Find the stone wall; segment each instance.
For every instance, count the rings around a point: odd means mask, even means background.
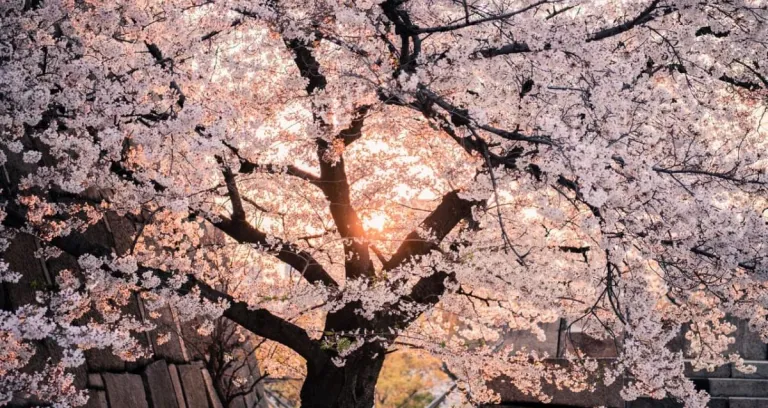
[[[224,407],[215,389],[208,371],[201,362],[193,362],[186,364],[169,364],[164,360],[158,359],[138,370],[131,372],[111,372],[89,373],[87,383],[90,399],[86,407],[91,408],[217,408]],[[230,406],[235,408],[266,407],[266,403],[263,399],[263,393],[253,392],[235,400]]]
[[[267,407],[263,388],[260,384],[253,386],[250,392],[227,403],[220,398],[221,390],[217,391],[203,354],[199,352],[204,346],[191,351],[187,343],[193,341],[199,343],[212,341],[196,334],[190,323],[181,324],[172,309],[167,307],[160,311],[160,317],[151,321],[158,327],[153,332],[138,334],[138,340],[153,353],[152,358],[129,362],[123,361],[107,350],[89,350],[85,352],[86,364],[75,370],[75,385],[81,389],[87,389],[90,396],[87,406],[95,408],[239,408]],[[65,254],[52,260],[42,261],[33,255],[40,246],[35,237],[28,235],[18,235],[3,255],[12,268],[23,275],[19,283],[3,283],[0,287],[0,308],[12,310],[24,304],[35,303],[35,291],[54,290],[55,279],[59,271],[66,269],[77,271],[78,266],[75,259]],[[132,245],[135,229],[130,221],[109,213],[103,221],[90,228],[85,235],[88,240],[111,246],[117,253],[125,253]],[[43,341],[38,344],[35,355],[24,370],[33,371],[44,365],[47,360],[60,358],[60,350],[49,342]],[[253,381],[260,377],[257,363],[251,353],[237,373]],[[131,303],[124,308],[123,312],[132,314],[142,320],[149,319],[140,298],[134,297]],[[39,403],[18,395],[9,406],[22,407]],[[160,333],[169,334],[168,341],[162,343],[158,338]],[[96,318],[95,314],[88,314],[82,320]]]
[[[722,366],[711,372],[693,370],[691,364],[686,362],[686,375],[693,380],[697,388],[708,392],[712,397],[709,408],[768,408],[768,347],[759,336],[748,329],[747,322],[734,319],[729,319],[737,328],[735,339],[730,351],[737,352],[750,364],[758,368],[755,374],[742,374],[730,364]],[[515,388],[513,379],[499,378],[491,383],[491,387],[501,394],[502,404],[497,407],[529,407],[533,406],[562,407],[591,407],[600,406],[616,408],[683,408],[682,404],[671,400],[640,399],[629,403],[622,401],[619,394],[623,381],[631,381],[631,378],[618,379],[612,386],[604,386],[601,378],[591,379],[596,386],[595,392],[575,393],[545,386],[545,392],[553,397],[552,405],[539,404],[535,398],[523,394]],[[511,332],[506,334],[498,346],[513,345],[516,350],[523,348],[547,353],[551,357],[546,363],[556,365],[568,364],[562,357],[566,350],[571,351],[576,347],[602,365],[610,364],[616,357],[619,349],[618,340],[597,340],[578,332],[567,332],[565,322],[543,325],[547,340],[542,342],[528,332]],[[686,327],[669,345],[673,351],[682,351],[685,357],[690,358],[684,335]]]

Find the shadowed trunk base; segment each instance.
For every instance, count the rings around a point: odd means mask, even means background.
[[[308,374],[300,392],[302,408],[372,408],[374,404],[374,393],[377,380],[384,361],[384,352],[375,351],[371,348],[366,348],[346,358],[346,364],[342,367],[338,367],[329,360],[321,366],[309,362],[307,368]]]

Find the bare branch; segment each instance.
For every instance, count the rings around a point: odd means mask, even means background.
[[[648,4],[650,5],[634,18],[616,26],[604,29],[597,32],[590,36],[587,40],[587,42],[598,41],[617,35],[630,30],[639,25],[641,25],[653,20],[655,18],[654,11],[656,11],[657,7],[661,0],[655,0]]]
[[[737,184],[745,184],[768,185],[768,181],[762,181],[758,179],[753,180],[736,177],[728,173],[723,173],[713,172],[691,168],[675,169],[664,168],[657,166],[653,166],[653,171],[660,173],[673,175],[678,174],[683,174],[704,176],[721,179],[733,182]]]
[[[460,29],[485,23],[494,21],[503,20],[525,12],[551,2],[548,0],[542,0],[521,9],[514,11],[484,18],[459,24],[419,29],[415,29],[415,33],[420,34],[436,33],[454,31]]]

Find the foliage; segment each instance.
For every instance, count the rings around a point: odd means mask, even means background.
[[[387,408],[407,407],[414,408],[427,406],[435,397],[431,391],[433,387],[441,382],[445,382],[449,379],[441,370],[441,362],[435,358],[416,351],[404,350],[389,354],[385,360],[379,379],[376,385],[376,407]]]

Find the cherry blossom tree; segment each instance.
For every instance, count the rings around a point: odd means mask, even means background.
[[[477,403],[498,398],[486,381],[504,375],[521,391],[541,397],[545,382],[579,391],[593,388],[587,379],[599,369],[606,384],[625,374],[624,399],[674,397],[690,407],[705,407],[708,397],[683,376],[683,356],[667,344],[685,324],[695,367],[702,370],[731,362],[748,371],[740,356],[727,352],[735,329],[724,316],[749,319],[750,327],[768,342],[768,226],[768,133],[765,127],[768,92],[768,6],[763,0],[506,0],[264,1],[224,0],[11,0],[0,3],[0,160],[3,164],[1,230],[4,247],[18,234],[32,234],[43,242],[39,257],[75,256],[79,267],[58,273],[55,290],[39,292],[38,303],[0,313],[0,402],[23,390],[60,406],[84,404],[86,395],[72,386],[71,368],[83,364],[83,349],[106,348],[128,361],[146,354],[134,337],[153,326],[120,311],[131,295],[138,293],[151,311],[171,304],[183,320],[229,318],[245,330],[292,352],[303,363],[302,407],[370,407],[384,356],[395,348],[419,347],[444,361],[468,399]],[[537,352],[493,350],[502,327],[543,334],[539,325],[561,319],[579,323],[591,337],[618,339],[622,347],[616,362],[604,368],[579,353],[568,354],[569,366],[549,366]],[[109,211],[130,219],[139,226],[130,251],[120,254],[83,234]],[[65,357],[33,373],[23,370],[40,338],[59,344]],[[2,263],[0,279],[12,285],[20,275]],[[99,319],[82,322],[86,311],[97,311]],[[213,233],[225,236],[214,245],[204,238]]]

